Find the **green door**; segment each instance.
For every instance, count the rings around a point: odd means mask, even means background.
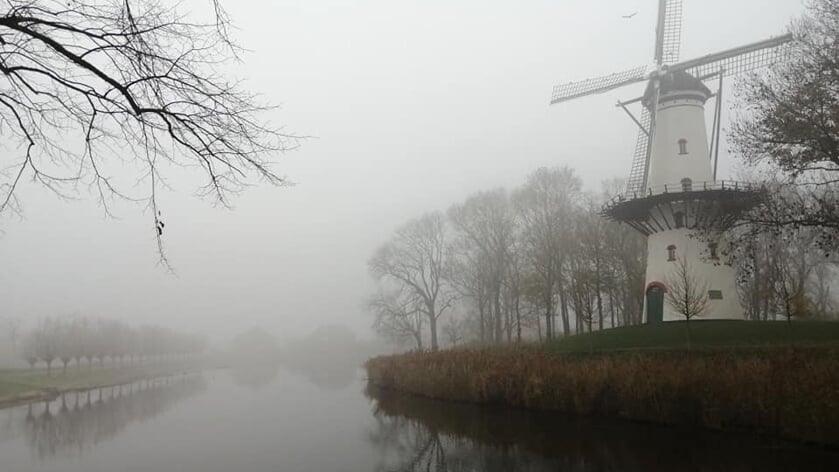
[[[663,321],[663,314],[664,294],[662,289],[660,286],[654,285],[647,290],[646,298],[647,312],[647,323],[659,323]]]

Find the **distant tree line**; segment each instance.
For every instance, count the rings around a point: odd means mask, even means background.
[[[39,363],[44,363],[49,375],[54,362],[61,364],[65,373],[68,366],[73,363],[80,367],[84,364],[91,368],[95,363],[102,367],[107,360],[118,366],[150,360],[198,354],[204,351],[207,341],[201,336],[185,334],[163,327],[150,325],[134,327],[120,321],[104,319],[94,319],[79,317],[70,319],[44,318],[24,337],[21,353],[24,359],[33,368]]]
[[[476,340],[482,343],[512,343],[527,337],[547,339],[557,335],[641,323],[646,251],[646,240],[629,227],[607,222],[599,214],[601,204],[621,183],[612,181],[599,196],[584,192],[580,180],[571,168],[538,168],[521,187],[511,192],[501,189],[479,192],[450,207],[446,213],[432,212],[405,223],[371,258],[368,265],[380,288],[366,303],[375,316],[375,328],[385,337],[412,342],[415,347],[437,349],[443,341],[450,345]]]

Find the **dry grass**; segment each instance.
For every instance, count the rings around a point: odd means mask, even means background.
[[[373,358],[366,363],[369,379],[378,386],[440,399],[551,410],[574,414],[614,416],[638,421],[699,426],[727,430],[753,430],[788,438],[825,444],[839,444],[839,349],[834,347],[806,348],[781,347],[747,351],[720,351],[689,354],[677,352],[640,352],[590,356],[553,354],[537,348],[440,351],[436,353],[413,353]]]

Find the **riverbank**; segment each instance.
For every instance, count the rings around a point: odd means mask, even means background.
[[[0,408],[36,401],[53,399],[62,393],[128,384],[141,380],[181,374],[203,369],[203,364],[197,361],[170,361],[120,367],[115,366],[73,367],[67,369],[66,373],[59,369],[55,369],[48,375],[46,369],[0,369]]]
[[[579,343],[577,349],[558,349],[559,342],[540,346],[413,353],[373,358],[366,363],[368,378],[376,386],[438,399],[556,411],[568,414],[603,416],[628,420],[732,431],[749,431],[800,441],[839,447],[839,344],[827,342],[775,343],[755,342],[681,350],[649,345],[642,349],[620,349],[589,353],[595,343],[590,339]]]

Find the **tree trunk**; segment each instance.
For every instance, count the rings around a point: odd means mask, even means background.
[[[438,351],[437,330],[437,317],[432,313],[429,317],[429,324],[431,343],[431,351]]]
[[[480,298],[478,303],[479,319],[479,335],[481,344],[485,344],[486,339],[485,338],[485,304]]]
[[[552,339],[553,330],[552,329],[552,301],[550,298],[546,300],[545,316],[546,322],[546,339],[548,340]]]
[[[599,330],[603,330],[603,324],[604,320],[602,303],[601,284],[600,264],[599,259],[595,263],[595,285],[596,297],[598,316],[599,326]]]
[[[494,291],[495,291],[494,298],[494,306],[495,318],[494,322],[495,328],[495,341],[497,344],[501,344],[503,340],[502,319],[502,314],[500,296],[500,286],[497,286]]]
[[[504,313],[505,311],[505,328],[506,340],[508,344],[512,343],[513,321],[513,310],[511,306],[509,306],[509,301],[505,306]]]
[[[565,288],[561,278],[558,285],[559,298],[560,304],[560,313],[562,320],[563,334],[567,337],[570,333],[570,325],[567,296],[565,292]]]

